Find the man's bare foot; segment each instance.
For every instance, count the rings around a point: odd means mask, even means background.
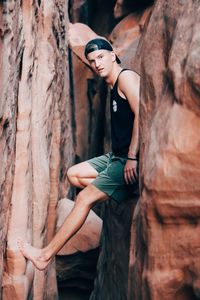
[[[25,258],[30,260],[38,270],[42,270],[41,271],[45,269],[51,260],[51,258],[49,258],[45,257],[45,254],[43,249],[40,249],[33,247],[28,243],[20,239],[18,239],[17,243],[19,248],[21,252]]]

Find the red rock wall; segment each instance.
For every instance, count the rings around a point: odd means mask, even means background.
[[[19,71],[21,52],[20,54],[18,43],[22,44],[14,37],[19,35],[18,21],[18,15],[13,16],[12,25],[11,22],[11,18],[9,15],[7,23],[5,19],[5,9],[1,3],[0,10],[0,64],[1,68],[0,75],[0,149],[0,164],[1,168],[0,177],[0,251],[0,284],[2,287],[2,281],[6,240],[6,236],[8,224],[9,208],[12,191],[14,172],[15,165],[14,164],[15,156],[16,128],[17,108],[16,104],[17,98]],[[8,62],[10,66],[16,64],[16,68],[11,68],[10,73],[8,67]],[[15,50],[11,55],[10,43]],[[8,8],[13,11],[14,4]],[[11,31],[13,32],[12,37],[11,36]],[[18,9],[19,11],[19,5],[17,5]]]
[[[135,275],[135,295],[131,299],[172,300],[176,299],[183,300],[194,300],[200,298],[200,279],[199,250],[200,246],[199,229],[200,209],[199,211],[200,191],[200,136],[199,132],[200,124],[200,83],[199,79],[200,61],[200,34],[199,1],[162,1],[157,1],[140,48],[142,81],[141,86],[141,121],[140,125],[141,139],[141,209],[140,216],[142,223],[136,239],[141,238],[143,248],[138,244],[135,253],[136,264]]]
[[[134,15],[128,15],[113,30],[111,38],[125,66],[134,68],[141,73],[141,166],[140,181],[141,199],[135,209],[131,228],[131,219],[134,205],[124,205],[117,207],[111,202],[103,207],[104,225],[98,271],[91,299],[114,300],[130,298],[136,300],[195,300],[200,298],[199,269],[199,172],[200,168],[199,101],[200,97],[199,78],[199,0],[168,1],[160,0],[156,4],[142,38],[139,42],[143,20],[134,27]],[[49,241],[54,233],[56,220],[56,209],[58,200],[66,196],[69,188],[66,178],[66,169],[74,162],[74,155],[79,161],[109,148],[109,134],[102,128],[107,128],[106,91],[97,93],[99,83],[88,68],[75,57],[69,59],[67,44],[68,8],[66,2],[61,0],[41,1],[11,1],[0,2],[0,166],[0,283],[2,287],[0,299],[57,299],[57,292],[55,268],[53,262],[46,272],[37,272],[30,263],[26,262],[19,253],[16,243],[18,237],[26,238],[35,245],[39,247]],[[110,17],[115,3],[106,1],[103,6],[101,1],[70,1],[70,14],[74,21],[85,21],[99,34],[108,36],[115,23]],[[68,60],[72,71],[69,76]],[[72,93],[68,93],[70,84]],[[131,242],[129,234],[131,229]]]
[[[26,299],[30,297],[37,299],[55,299],[57,294],[56,279],[53,264],[49,267],[48,272],[37,272],[30,263],[26,262],[19,252],[16,243],[18,237],[24,238],[36,246],[41,247],[51,238],[55,228],[57,200],[65,195],[67,190],[66,175],[66,168],[72,163],[73,153],[73,142],[71,130],[71,112],[69,92],[68,57],[67,30],[68,21],[66,1],[29,1],[6,1],[0,4],[0,24],[1,42],[0,55],[1,63],[0,78],[0,95],[1,99],[0,110],[1,129],[0,146],[1,175],[0,180],[1,190],[1,226],[0,230],[1,240],[1,265],[0,281],[2,285],[2,299]]]
[[[117,204],[113,199],[104,204],[102,213],[103,217],[103,227],[101,239],[101,245],[99,258],[97,266],[97,274],[95,280],[95,284],[89,300],[100,300],[107,299],[109,300],[128,299],[129,268],[130,233],[133,211],[138,198],[137,194],[134,198],[121,204]]]
[[[9,48],[16,61],[16,50],[21,51],[18,64],[11,64],[6,61],[8,70],[16,67],[18,77],[15,82],[18,89],[15,95],[15,102],[13,106],[17,112],[15,121],[17,128],[13,136],[16,140],[12,149],[14,157],[12,179],[13,190],[8,199],[10,205],[8,228],[5,267],[3,275],[3,298],[24,299],[31,297],[51,299],[57,296],[54,266],[50,266],[46,273],[37,272],[30,263],[26,263],[19,253],[16,243],[18,236],[26,238],[33,244],[40,247],[50,240],[54,232],[57,200],[65,195],[68,186],[65,179],[67,166],[72,163],[73,142],[75,142],[76,149],[75,153],[77,158],[82,160],[90,156],[101,154],[105,148],[109,149],[109,134],[104,129],[108,121],[105,117],[107,112],[106,101],[106,88],[99,88],[102,83],[96,80],[91,71],[75,58],[71,61],[73,65],[70,81],[72,94],[70,99],[68,90],[69,86],[67,47],[66,38],[67,18],[65,14],[67,7],[61,2],[53,2],[46,4],[42,2],[35,3],[29,2],[16,3],[2,4],[2,13],[5,19],[5,24],[12,27],[11,37],[14,29],[18,29],[15,39],[15,45]],[[105,221],[101,256],[93,298],[99,297],[123,297],[127,294],[128,274],[129,231],[132,212],[131,206],[124,205],[120,209],[112,206],[106,206],[103,215],[112,215],[112,220]],[[112,4],[105,1],[105,5],[97,1],[96,3],[85,3],[91,13],[91,7],[95,8],[96,17],[88,18],[87,23],[93,24],[93,29],[100,34],[107,35],[114,22],[110,16],[113,12],[114,2]],[[121,269],[120,276],[109,266],[113,260],[120,263],[115,267]],[[115,287],[112,282],[113,274],[116,282],[121,281],[116,291],[110,294],[110,288],[114,291]],[[101,19],[104,15],[104,20],[99,28],[96,23],[97,19]],[[105,266],[108,253],[110,253],[109,264],[102,269],[101,264]],[[5,39],[2,41],[2,53],[5,53]],[[128,38],[126,45],[131,45],[131,31]],[[112,235],[115,225],[118,229],[118,234]],[[119,245],[119,239],[121,242],[119,246],[115,248],[116,241]],[[122,240],[125,230],[128,234]],[[5,69],[1,76],[5,78]],[[103,270],[105,275],[101,280]],[[4,236],[7,229],[5,225]],[[136,36],[133,29],[133,37]],[[51,285],[51,289],[45,288]],[[137,36],[140,32],[136,30]],[[112,252],[111,248],[117,250]],[[123,30],[123,26],[119,27]]]

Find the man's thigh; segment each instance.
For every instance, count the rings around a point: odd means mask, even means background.
[[[95,177],[99,174],[98,173],[95,169],[95,168],[90,165],[87,161],[85,161],[72,166],[69,170],[69,174],[68,175],[73,177],[82,178],[97,178]]]
[[[99,156],[77,164],[72,166],[70,169],[70,176],[80,178],[94,178],[107,167],[107,164],[109,160],[109,154],[104,154],[106,155]]]

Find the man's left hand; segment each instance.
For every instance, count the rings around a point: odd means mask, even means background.
[[[138,176],[137,171],[137,162],[138,164],[137,160],[127,160],[126,164],[125,165],[124,172],[124,176],[126,184],[130,184],[134,183],[137,179]]]

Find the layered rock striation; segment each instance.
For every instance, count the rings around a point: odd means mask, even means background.
[[[135,274],[137,282],[135,286],[135,295],[132,299],[172,300],[176,299],[183,300],[200,299],[199,249],[200,245],[199,233],[200,167],[200,137],[199,133],[200,123],[200,85],[199,76],[200,64],[199,1],[157,1],[151,16],[146,32],[143,37],[140,50],[141,62],[141,118],[140,122],[141,142],[141,171],[140,175],[141,187],[141,209],[139,218],[141,223],[140,232],[136,239],[142,238],[143,250],[139,245],[135,252],[136,256],[136,266],[140,266],[140,272],[135,267]]]
[[[51,239],[56,229],[56,213],[58,200],[73,194],[66,179],[66,170],[73,163],[109,150],[110,136],[107,130],[109,122],[106,99],[109,95],[106,88],[94,75],[91,70],[68,50],[68,8],[72,22],[84,22],[85,38],[101,35],[109,37],[124,65],[137,71],[141,76],[140,139],[140,202],[137,196],[120,206],[112,201],[105,203],[98,212],[104,222],[101,238],[101,249],[96,271],[97,252],[101,227],[101,220],[96,216],[96,237],[83,243],[87,228],[62,249],[63,253],[57,261],[58,276],[68,288],[72,278],[81,274],[80,287],[87,281],[89,288],[95,275],[95,283],[90,299],[101,300],[193,300],[200,299],[199,249],[200,151],[200,108],[199,104],[200,96],[199,68],[200,64],[199,0],[165,1],[156,1],[151,14],[136,14],[132,12],[116,11],[115,1],[70,1],[69,6],[66,1],[17,1],[0,1],[0,166],[0,283],[2,287],[0,295],[1,299],[58,299],[58,294],[54,261],[45,272],[36,271],[32,264],[24,259],[17,247],[17,237],[26,239],[37,247],[42,247]],[[63,209],[59,210],[58,221],[64,218]],[[58,207],[65,207],[67,203],[61,200]],[[115,22],[113,13],[122,18]],[[88,33],[86,23],[92,28]],[[91,267],[91,275],[86,269]],[[124,1],[117,1],[122,6]],[[103,20],[100,27],[98,21]]]
[[[65,1],[35,1],[7,1],[0,4],[1,25],[0,23],[1,41],[0,57],[1,61],[1,86],[0,90],[1,96],[0,112],[1,126],[1,141],[0,139],[2,169],[1,176],[1,234],[1,269],[2,295],[3,299],[27,299],[28,297],[48,299],[55,299],[57,294],[56,279],[53,264],[49,267],[49,272],[40,272],[35,270],[31,263],[27,263],[19,251],[16,243],[18,238],[26,239],[37,247],[41,247],[53,236],[55,229],[56,208],[58,200],[67,187],[65,179],[67,166],[72,163],[73,153],[73,144],[70,108],[68,62],[67,25],[67,6]],[[5,252],[5,237],[7,241]],[[47,285],[52,287],[47,289]]]

